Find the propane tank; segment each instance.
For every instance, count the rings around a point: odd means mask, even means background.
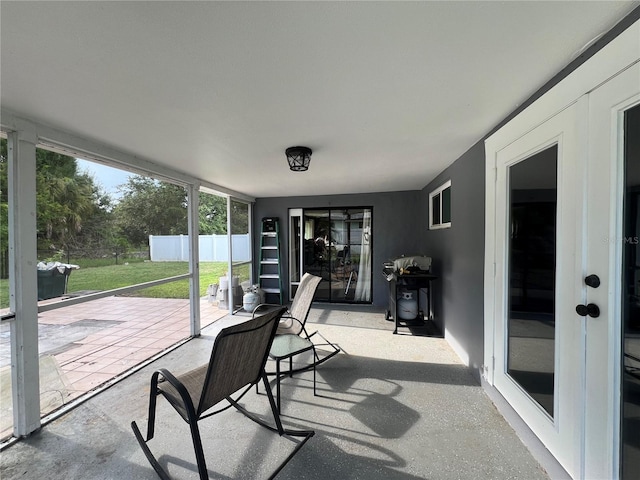
[[[254,291],[250,290],[244,294],[243,299],[243,309],[247,312],[252,312],[260,303],[260,295]]]
[[[404,291],[401,295],[397,302],[397,314],[400,319],[407,320],[412,320],[416,318],[418,314],[418,304],[417,299],[413,298],[413,292],[409,291]]]

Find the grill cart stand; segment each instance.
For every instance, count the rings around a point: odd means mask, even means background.
[[[402,324],[406,324],[424,323],[424,315],[419,307],[420,297],[418,292],[422,289],[427,289],[426,299],[427,303],[425,311],[428,312],[427,320],[432,321],[434,317],[433,310],[432,293],[431,282],[438,277],[427,273],[416,273],[400,275],[395,272],[382,271],[389,284],[389,307],[384,318],[387,320],[393,319],[395,323],[394,334],[397,334],[398,327]],[[410,291],[414,290],[418,304],[418,314],[416,318],[411,320],[403,320],[398,317],[398,300],[402,291]]]

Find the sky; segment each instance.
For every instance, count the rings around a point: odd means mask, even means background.
[[[118,198],[121,196],[118,192],[117,187],[127,182],[128,177],[132,174],[125,171],[113,168],[100,164],[80,159],[77,159],[79,169],[92,175],[97,183],[101,185],[105,191],[107,193],[111,194],[112,198]]]

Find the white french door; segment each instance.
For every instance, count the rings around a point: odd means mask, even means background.
[[[488,183],[492,165],[495,185],[493,198],[488,198],[488,228],[495,233],[488,250],[494,264],[487,263],[487,273],[490,326],[486,331],[494,363],[485,372],[488,378],[573,478],[619,478],[622,464],[634,465],[635,450],[624,447],[620,439],[626,427],[621,422],[622,348],[624,300],[629,295],[623,282],[629,266],[623,263],[624,248],[634,237],[629,235],[623,207],[628,191],[640,190],[640,158],[633,157],[638,151],[624,147],[632,136],[640,137],[640,131],[631,131],[627,113],[640,102],[640,66],[636,63],[528,132],[491,150],[492,145],[487,142]],[[629,171],[639,173],[638,186],[629,177]]]
[[[580,463],[580,433],[583,429],[582,420],[581,392],[583,388],[583,361],[585,320],[575,313],[576,299],[580,297],[581,286],[576,272],[582,260],[581,229],[582,205],[578,198],[581,185],[580,172],[584,172],[585,146],[580,140],[586,133],[587,102],[585,97],[498,152],[496,156],[496,327],[494,385],[569,472],[578,472]]]
[[[627,414],[633,418],[626,422],[621,417],[622,366],[624,362],[622,345],[625,334],[624,315],[629,298],[638,299],[638,290],[637,261],[623,260],[624,252],[638,243],[637,212],[631,227],[629,207],[632,192],[640,190],[640,126],[637,122],[631,127],[626,116],[634,112],[636,119],[640,111],[640,64],[636,63],[589,94],[589,163],[584,196],[586,215],[584,275],[596,274],[603,280],[598,288],[585,288],[584,303],[599,305],[601,316],[586,322],[585,389],[584,478],[637,478],[638,470],[633,471],[630,466],[640,466],[640,446],[637,442],[637,422],[640,398],[634,393],[631,403],[625,401]],[[627,323],[639,323],[638,312],[627,312]],[[629,437],[635,435],[630,448],[624,447],[621,437]],[[627,337],[639,337],[637,332],[627,326]],[[633,350],[636,339],[631,339]],[[630,226],[635,233],[629,233]]]

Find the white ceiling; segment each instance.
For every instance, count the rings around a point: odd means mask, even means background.
[[[640,2],[619,1],[495,2],[80,2],[1,2],[1,108],[254,197],[397,191],[421,189],[572,60],[593,40],[610,29]],[[284,153],[286,146],[303,145],[313,149],[310,170],[303,173],[289,172]]]

